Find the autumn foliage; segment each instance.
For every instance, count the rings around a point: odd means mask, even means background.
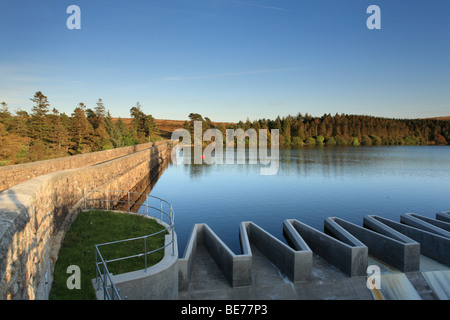
[[[16,111],[14,115],[10,112],[6,103],[2,102],[0,110],[0,165],[7,165],[47,159],[132,145],[151,141],[158,138],[158,129],[151,115],[147,115],[143,112],[139,103],[130,109],[132,120],[131,125],[127,126],[121,119],[112,120],[110,113],[106,109],[103,102],[100,98],[93,109],[87,108],[83,101],[77,105],[71,115],[67,115],[54,108],[50,111],[50,104],[47,97],[39,91],[30,99],[33,103],[31,113],[21,110]]]

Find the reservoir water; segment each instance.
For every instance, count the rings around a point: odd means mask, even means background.
[[[450,146],[384,146],[379,147],[336,147],[285,149],[280,150],[279,172],[275,175],[260,175],[261,164],[220,164],[189,164],[170,163],[151,191],[152,195],[161,197],[172,203],[175,213],[175,228],[179,243],[179,255],[182,256],[192,228],[195,223],[207,223],[233,252],[240,254],[238,225],[243,221],[252,221],[284,242],[282,231],[282,221],[292,217],[323,231],[323,218],[336,216],[361,226],[364,215],[378,215],[397,221],[402,213],[415,213],[434,218],[437,212],[450,211]]]

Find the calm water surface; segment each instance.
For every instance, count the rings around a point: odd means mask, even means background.
[[[450,146],[405,146],[345,148],[346,147],[280,150],[280,167],[277,175],[267,176],[260,175],[260,165],[248,164],[216,165],[170,164],[152,190],[151,195],[159,196],[171,202],[175,211],[175,227],[179,243],[179,256],[183,255],[190,232],[195,223],[207,223],[220,238],[236,253],[240,253],[238,225],[242,221],[252,221],[285,242],[282,232],[282,224],[284,219],[295,218],[323,231],[323,218],[336,216],[361,225],[364,215],[375,214],[398,221],[402,213],[415,213],[435,218],[435,212],[450,211]]]

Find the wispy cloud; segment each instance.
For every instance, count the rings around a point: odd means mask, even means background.
[[[185,76],[171,76],[165,77],[159,80],[168,81],[194,80],[210,79],[228,77],[241,76],[259,74],[285,72],[298,70],[301,68],[295,67],[289,68],[265,69],[236,72],[225,73],[205,75]]]
[[[227,1],[232,2],[243,5],[255,7],[266,9],[281,11],[285,11],[288,12],[289,10],[284,8],[271,6],[268,6],[257,4],[241,1],[235,0],[229,0]]]

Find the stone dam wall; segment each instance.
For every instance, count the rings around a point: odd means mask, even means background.
[[[155,168],[160,168],[169,156],[173,143],[169,141],[160,141],[142,145],[76,156],[2,168],[0,174],[3,186],[9,183],[13,185],[0,193],[0,299],[47,299],[51,287],[53,270],[64,235],[83,207],[83,190],[99,189],[130,190],[152,171],[155,175]]]
[[[42,175],[63,170],[83,167],[96,164],[123,156],[147,149],[153,146],[153,142],[131,146],[83,154],[53,159],[0,167],[0,192],[33,178]]]

